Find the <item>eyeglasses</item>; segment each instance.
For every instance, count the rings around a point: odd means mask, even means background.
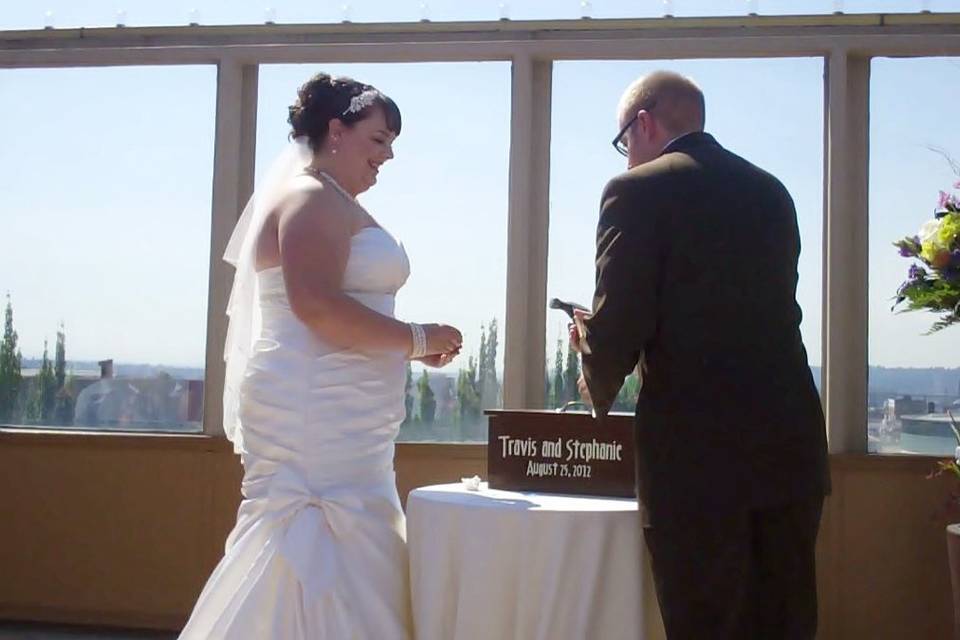
[[[640,112],[643,111],[650,113],[657,103],[654,99],[648,106],[638,109],[635,115],[625,125],[614,139],[612,143],[617,152],[626,157],[629,155],[629,148],[625,136],[630,127],[638,120]]]
[[[612,141],[613,146],[617,152],[626,157],[629,155],[628,145],[624,138],[631,126],[635,123],[639,116],[639,110],[626,124]]]

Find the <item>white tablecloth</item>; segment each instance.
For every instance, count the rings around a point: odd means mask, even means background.
[[[635,500],[565,496],[489,490],[484,482],[479,492],[468,491],[459,484],[424,487],[411,492],[406,505],[414,624],[417,640],[611,640],[661,637],[662,629],[642,539],[642,530]]]

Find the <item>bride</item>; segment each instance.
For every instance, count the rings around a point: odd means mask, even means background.
[[[245,210],[230,241],[225,258],[237,267],[228,310],[230,322],[226,347],[225,430],[241,457],[245,473],[237,522],[226,543],[226,553],[208,581],[180,638],[189,639],[406,639],[410,634],[405,527],[393,473],[394,439],[404,415],[405,359],[417,359],[431,366],[445,366],[460,352],[462,334],[451,326],[410,324],[394,319],[394,296],[410,275],[406,251],[354,198],[375,184],[380,166],[393,157],[392,144],[402,126],[396,103],[372,87],[347,78],[318,74],[303,85],[289,111],[292,142],[272,167]]]

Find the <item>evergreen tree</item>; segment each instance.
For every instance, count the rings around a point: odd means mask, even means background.
[[[75,404],[74,391],[73,393],[71,378],[67,378],[63,387],[57,391],[53,419],[53,424],[60,425],[69,426],[73,424],[73,420]]]
[[[580,376],[580,369],[579,356],[568,344],[567,351],[566,367],[564,373],[564,401],[569,402],[579,399],[579,392],[577,384]]]
[[[635,411],[640,388],[639,379],[636,373],[631,373],[626,379],[624,384],[621,388],[614,402],[612,409],[618,411],[624,411],[631,412]]]
[[[57,383],[53,365],[49,358],[48,343],[44,340],[44,346],[42,362],[39,373],[32,381],[30,398],[27,405],[27,419],[34,423],[48,423],[53,417],[56,401]]]
[[[65,338],[65,329],[62,322],[57,333],[57,339],[54,370],[56,382],[56,394],[52,419],[52,423],[58,425],[71,425],[73,421],[73,414],[75,401],[71,386],[67,380],[66,371]]]
[[[481,405],[482,403],[482,394],[488,373],[487,366],[487,339],[485,326],[481,325],[481,338],[479,356],[477,360],[477,387],[481,394]]]
[[[487,355],[488,363],[487,370],[494,372],[496,371],[496,365],[498,350],[498,323],[496,318],[493,318],[488,326],[487,337]]]
[[[436,410],[436,402],[434,394],[429,384],[428,372],[424,370],[418,384],[418,389],[420,397],[420,419],[425,424],[431,424],[434,422]]]
[[[481,360],[485,359],[486,363],[482,366],[484,374],[480,382],[481,407],[486,410],[500,405],[499,395],[500,389],[496,371],[496,366],[498,343],[498,327],[496,317],[488,325],[485,343],[481,342]]]
[[[549,367],[548,365],[544,370],[544,408],[554,408],[553,389]]]
[[[414,398],[411,393],[412,385],[412,369],[409,361],[407,361],[406,366],[405,395],[404,401],[405,405],[405,416],[402,425],[410,424],[414,419],[413,407],[414,403]]]
[[[65,342],[65,330],[62,322],[57,332],[57,338],[55,360],[55,367],[54,369],[58,390],[62,389],[65,385],[66,371]]]
[[[448,379],[442,379],[440,394],[437,397],[437,409],[435,417],[435,421],[450,424],[456,424],[459,422],[456,410],[456,393],[455,384],[451,384]]]
[[[480,418],[481,413],[480,408],[480,399],[477,387],[477,371],[476,362],[472,356],[468,360],[468,365],[467,369],[461,369],[457,383],[457,394],[458,412],[463,423]]]
[[[56,377],[53,363],[48,357],[47,341],[44,341],[44,350],[43,363],[40,376],[41,420],[47,425],[53,420],[56,403],[56,395],[58,390]]]
[[[457,413],[463,418],[468,416],[470,409],[470,394],[471,390],[470,377],[470,372],[473,366],[473,359],[472,356],[468,358],[468,366],[459,370],[457,384]]]
[[[13,327],[13,312],[11,300],[8,293],[6,306],[3,338],[0,342],[0,420],[11,421],[14,417],[14,410],[22,382],[21,370],[22,356],[17,345],[18,336]]]
[[[553,387],[553,408],[560,408],[564,403],[564,380],[563,357],[563,342],[562,338],[558,338],[556,351],[555,353]]]

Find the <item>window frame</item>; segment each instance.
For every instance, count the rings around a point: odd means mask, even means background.
[[[822,386],[830,453],[867,453],[867,341],[869,98],[871,57],[935,57],[960,55],[960,14],[861,14],[847,15],[419,23],[61,29],[0,32],[0,68],[207,64],[217,65],[217,88],[203,434],[222,439],[223,344],[228,320],[224,314],[233,272],[220,258],[239,213],[253,189],[258,69],[261,64],[288,63],[322,64],[376,62],[510,61],[512,65],[504,377],[504,409],[542,407],[546,336],[547,254],[548,250],[552,66],[555,60],[624,60],[816,57],[824,61],[824,112]]]

